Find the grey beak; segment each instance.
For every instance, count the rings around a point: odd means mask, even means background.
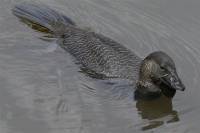
[[[176,90],[184,91],[185,89],[185,87],[180,79],[177,74],[178,73],[173,73],[162,77],[161,80],[161,81],[169,87]]]

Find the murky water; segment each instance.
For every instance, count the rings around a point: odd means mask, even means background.
[[[110,37],[124,45],[142,57],[144,57],[149,53],[158,50],[162,50],[169,54],[175,61],[179,74],[187,88],[185,92],[178,92],[172,101],[162,97],[155,101],[146,102],[142,101],[135,102],[132,97],[132,91],[126,85],[120,86],[122,81],[113,81],[112,84],[90,78],[80,72],[78,66],[74,64],[74,59],[67,53],[56,45],[54,41],[44,41],[40,39],[43,34],[37,33],[18,21],[18,19],[12,15],[11,9],[14,5],[26,0],[1,0],[0,3],[0,105],[0,132],[3,133],[102,133],[131,133],[135,132],[166,133],[197,133],[200,129],[199,125],[200,121],[200,91],[199,87],[200,69],[200,17],[199,12],[200,0],[97,0],[39,0],[43,3],[46,4],[70,17],[79,25]]]

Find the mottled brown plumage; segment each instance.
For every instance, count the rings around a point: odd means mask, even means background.
[[[154,52],[148,56],[143,60],[136,55],[131,51],[122,45],[111,39],[103,35],[79,28],[72,20],[65,16],[53,10],[46,6],[28,3],[25,3],[18,5],[12,10],[14,15],[18,17],[24,22],[29,25],[34,29],[51,34],[55,37],[59,38],[59,45],[73,56],[80,62],[82,68],[87,69],[87,72],[96,74],[100,74],[108,78],[121,78],[130,80],[133,85],[135,85],[137,80],[137,89],[136,91],[141,97],[150,95],[153,96],[161,95],[161,91],[169,97],[173,97],[176,89],[184,90],[184,87],[177,75],[175,65],[173,61],[169,56],[162,52]]]

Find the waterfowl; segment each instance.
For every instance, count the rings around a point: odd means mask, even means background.
[[[175,63],[173,61],[166,53],[160,51],[154,52],[149,55],[143,60],[131,51],[122,45],[107,37],[103,35],[79,28],[72,20],[64,15],[53,10],[47,6],[30,3],[23,3],[15,6],[12,10],[13,14],[19,18],[25,23],[31,26],[33,29],[50,34],[54,37],[59,38],[59,45],[73,56],[79,61],[82,66],[82,68],[87,69],[88,72],[102,75],[106,77],[113,78],[118,78],[127,79],[131,81],[136,85],[136,89],[135,96],[140,98],[145,97],[158,97],[163,94],[168,97],[173,97],[177,89],[183,91],[185,88],[180,79],[176,71]]]
[[[176,91],[177,90],[184,91],[185,89],[185,87],[179,77],[177,73],[174,61],[165,53],[161,51],[156,51],[158,52],[154,52],[147,56],[142,62],[140,68],[139,79],[137,83],[138,88],[137,91],[138,97],[154,97],[159,96],[162,94],[163,94],[168,97],[172,97],[175,95]]]

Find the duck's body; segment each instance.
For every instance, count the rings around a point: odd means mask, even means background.
[[[101,74],[107,77],[124,78],[130,80],[134,85],[139,79],[138,86],[139,86],[138,90],[145,89],[144,93],[154,92],[161,92],[158,85],[151,79],[155,74],[150,72],[152,68],[157,70],[153,72],[160,74],[158,70],[160,69],[158,64],[161,63],[154,60],[148,60],[151,58],[146,58],[146,60],[143,60],[136,55],[131,51],[122,45],[116,42],[111,39],[100,34],[78,28],[72,20],[52,10],[46,6],[39,6],[36,4],[23,3],[23,4],[17,6],[13,9],[13,13],[18,17],[22,19],[24,22],[34,24],[33,28],[42,32],[46,31],[50,33],[59,38],[59,45],[63,48],[76,58],[84,68],[96,73]],[[161,61],[167,59],[171,62],[170,57],[166,56],[164,53],[160,52],[162,54],[157,54],[157,56],[166,57],[161,59]],[[155,59],[158,57],[154,57]]]
[[[61,47],[65,49],[75,57],[84,67],[89,69],[97,73],[105,75],[106,77],[110,77],[123,78],[130,79],[131,81],[135,81],[138,77],[139,68],[142,60],[136,55],[132,52],[123,46],[116,42],[100,34],[97,34],[93,32],[89,32],[75,27],[67,27],[66,31],[62,37],[63,37],[63,42],[61,43]]]
[[[107,77],[125,78],[134,81],[138,78],[138,74],[140,65],[142,59],[140,58],[131,51],[122,45],[111,39],[100,34],[95,33],[88,30],[82,29],[75,25],[73,21],[63,15],[58,13],[46,6],[40,6],[36,4],[24,3],[17,6],[13,9],[13,13],[17,16],[24,20],[22,22],[34,24],[35,27],[31,27],[37,30],[43,29],[41,30],[53,33],[53,35],[59,38],[59,45],[67,51],[77,59],[84,67],[97,73],[105,75]],[[43,30],[46,28],[48,30]],[[37,28],[42,27],[43,28]]]

